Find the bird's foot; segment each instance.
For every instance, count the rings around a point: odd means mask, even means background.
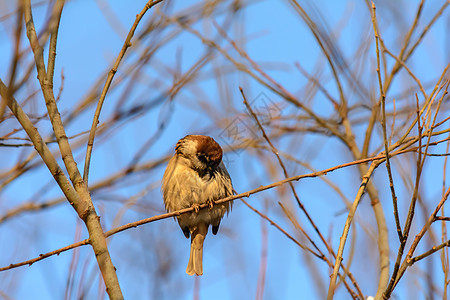
[[[196,214],[197,212],[198,214],[200,207],[200,205],[198,204],[193,204],[192,206]]]
[[[214,207],[215,203],[215,201],[213,200],[208,200],[207,203],[210,210]]]

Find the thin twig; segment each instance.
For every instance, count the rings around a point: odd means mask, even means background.
[[[406,270],[412,263],[412,256],[420,241],[436,218],[436,216],[439,211],[448,198],[450,193],[450,188],[448,188],[446,192],[443,196],[433,212],[430,216],[425,224],[420,231],[416,236],[412,243],[407,255],[406,256],[398,273],[397,277],[395,281],[394,287],[396,286]]]
[[[368,183],[370,178],[374,171],[382,161],[374,161],[370,166],[367,172],[363,177],[360,187],[357,193],[354,201],[351,207],[341,236],[338,250],[334,267],[333,272],[331,276],[330,283],[328,291],[327,300],[331,300],[335,294],[336,281],[340,266],[343,259],[343,254],[344,248],[350,228],[352,222],[358,206],[366,189]]]
[[[240,200],[249,208],[256,213],[262,218],[266,220],[273,226],[276,228],[296,244],[302,249],[312,254],[316,257],[322,260],[324,260],[324,255],[316,252],[310,248],[301,244],[300,242],[296,240],[293,236],[288,233],[280,226],[266,215],[260,212],[246,201],[243,199]]]
[[[111,85],[112,81],[125,54],[128,48],[132,45],[131,40],[139,23],[145,14],[150,8],[159,3],[163,0],[149,0],[146,4],[140,13],[136,15],[136,19],[128,33],[127,37],[117,58],[112,68],[109,72],[104,86],[97,105],[93,120],[87,145],[83,177],[84,181],[88,184],[88,179],[91,156],[93,148],[94,140],[97,126],[99,122],[100,113],[108,91]]]
[[[73,155],[57,105],[53,91],[53,82],[49,80],[53,78],[53,69],[46,73],[43,55],[43,49],[39,42],[34,25],[30,0],[24,3],[24,13],[28,38],[34,55],[38,75],[38,79],[44,96],[45,102],[54,133],[57,140],[63,161],[71,181],[76,192],[79,197],[72,199],[68,198],[69,202],[82,202],[73,206],[79,216],[85,223],[90,237],[90,242],[95,254],[96,260],[106,286],[107,293],[111,299],[123,299],[123,297],[116,272],[109,253],[103,231],[86,185],[82,178],[75,161]],[[57,38],[56,36],[61,16],[57,14],[51,17],[54,25],[49,27],[52,33],[51,46],[51,50],[55,51]],[[56,10],[56,14],[61,12],[62,8],[61,0],[60,1],[61,8]],[[50,61],[54,60],[54,56],[50,54]],[[50,67],[54,65],[54,63],[49,62]],[[77,208],[83,208],[79,211]]]
[[[258,118],[251,107],[247,100],[242,88],[240,86],[240,91],[242,95],[244,104],[256,122],[264,138],[270,146],[272,152],[277,158],[278,162],[282,169],[285,178],[289,178],[289,175],[285,166],[281,158],[278,153],[278,151],[269,138],[264,129]],[[315,223],[310,216],[303,204],[300,200],[294,187],[290,181],[289,186],[294,197],[297,203],[300,208],[304,213],[308,220],[315,230],[318,235],[329,251],[331,249]]]
[[[372,20],[375,38],[376,44],[377,68],[377,75],[379,87],[381,101],[382,113],[382,118],[381,122],[383,134],[384,146],[386,157],[386,169],[388,174],[390,190],[393,203],[395,224],[396,223],[397,234],[400,242],[403,238],[400,222],[397,202],[397,198],[394,185],[389,156],[389,148],[386,127],[386,99],[383,85],[381,77],[380,65],[379,42],[379,38],[380,38],[377,27],[376,14],[376,9],[375,5],[372,0]]]
[[[429,250],[422,254],[415,257],[411,258],[410,263],[410,265],[412,265],[416,262],[427,257],[444,248],[450,246],[450,240],[447,240],[447,241],[437,246],[434,246]]]
[[[358,161],[355,161],[330,168],[317,172],[295,176],[278,181],[265,186],[261,186],[259,187],[240,194],[234,195],[215,201],[216,204],[219,204],[235,200],[241,198],[247,198],[254,194],[280,186],[292,181],[298,181],[302,179],[319,177],[341,168],[368,162],[372,160],[383,160],[385,155],[379,155],[379,156],[367,159],[363,159]],[[123,225],[110,230],[104,233],[106,238],[117,233],[149,223],[168,218],[178,216],[182,214],[194,211],[195,208],[192,207],[180,210],[155,216],[144,219]],[[207,204],[201,204],[199,210],[210,206]],[[50,252],[56,254],[66,247]],[[11,268],[6,267],[0,269],[0,272]],[[36,258],[36,261],[43,259]],[[29,263],[24,263],[20,265],[25,265]],[[2,86],[0,80],[0,89]],[[395,155],[393,152],[391,155]]]
[[[266,133],[261,123],[248,102],[242,88],[240,86],[240,91],[242,95],[244,104],[251,115],[256,122],[264,138],[270,146],[271,150],[277,158],[278,162],[282,169],[284,174],[285,178],[289,178],[286,168],[280,156],[276,147],[275,147]],[[335,253],[326,241],[315,223],[300,200],[294,187],[291,181],[289,184],[290,188],[298,205],[305,215],[310,223],[313,227],[330,254],[332,254],[335,258]],[[315,245],[315,243],[312,244],[318,249]]]

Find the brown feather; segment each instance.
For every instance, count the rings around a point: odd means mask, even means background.
[[[163,177],[162,188],[163,196],[166,209],[169,212],[213,202],[222,198],[232,195],[233,189],[231,179],[222,161],[222,149],[211,137],[198,135],[189,135],[179,140],[175,148],[176,153],[170,160]],[[215,235],[219,228],[220,222],[226,212],[231,209],[232,202],[212,205],[212,208],[187,213],[177,216],[178,222],[184,234],[188,239],[191,235],[191,248],[189,262],[186,272],[190,275],[201,275],[203,271],[202,263],[203,249],[203,243],[207,233],[209,225],[212,225],[212,231]]]

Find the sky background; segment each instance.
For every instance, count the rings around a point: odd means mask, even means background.
[[[247,137],[261,137],[248,116],[238,87],[242,88],[255,109],[268,119],[295,114],[297,109],[244,73],[239,71],[217,50],[191,83],[186,84],[172,99],[165,91],[210,50],[195,34],[186,30],[170,39],[137,69],[133,67],[147,51],[179,29],[172,25],[143,36],[129,49],[112,84],[119,82],[107,95],[100,121],[106,123],[119,113],[137,105],[147,108],[142,113],[114,124],[111,130],[96,139],[91,163],[90,184],[94,184],[134,163],[139,148],[144,150],[138,162],[153,161],[172,153],[177,140],[188,134],[208,134],[226,149],[224,160],[237,191],[243,192],[284,178],[271,152],[247,148],[230,150],[238,141],[230,129],[237,129]],[[267,269],[263,299],[319,299],[326,295],[330,270],[325,263],[306,253],[240,202],[236,202],[231,213],[222,222],[218,235],[207,234],[204,253],[204,275],[200,278],[186,276],[185,269],[189,255],[189,244],[173,219],[166,219],[128,230],[109,239],[109,249],[126,299],[192,299],[198,287],[200,299],[254,299],[256,294],[263,249],[267,242]],[[311,74],[319,74],[329,92],[336,97],[337,91],[322,53],[309,29],[287,1],[247,1],[237,15],[228,14],[232,1],[221,1],[213,15],[192,23],[189,27],[218,42],[236,61],[245,61],[218,33],[215,22],[243,47],[250,57],[287,90],[309,105],[321,116],[331,115],[335,108],[321,95],[310,95],[307,80],[296,67],[296,62]],[[58,105],[64,121],[91,92],[101,87],[122,46],[129,29],[146,1],[91,1],[75,0],[66,2],[59,27],[55,73],[55,91],[64,85]],[[38,262],[29,267],[22,267],[0,273],[0,299],[58,299],[84,297],[88,299],[108,298],[98,293],[99,275],[90,247],[86,246]],[[27,213],[0,223],[0,267],[26,260],[86,238],[87,233],[71,206],[65,203],[37,212]],[[299,2],[334,37],[339,53],[358,75],[369,95],[377,95],[376,60],[370,12],[363,1],[323,1]],[[146,172],[142,172],[93,194],[93,199],[105,230],[165,212],[159,186],[166,163]],[[296,190],[321,231],[336,251],[347,215],[343,200],[326,184],[316,177],[295,183]],[[412,57],[410,67],[430,92],[450,58],[449,38],[450,14],[447,8]],[[358,210],[354,244],[361,245],[354,254],[352,270],[365,295],[374,295],[377,287],[377,248],[367,246],[376,238],[375,222],[368,197]],[[339,140],[322,135],[308,135],[296,140],[281,138],[276,140],[277,147],[320,170],[353,160]],[[2,215],[22,203],[30,202],[41,203],[58,198],[61,194],[46,168],[38,167],[0,191],[0,211]],[[415,16],[418,1],[398,1],[395,6],[387,1],[376,1],[379,27],[387,47],[395,53],[399,52],[401,42]],[[16,9],[13,1],[0,0],[0,79],[7,82],[13,51],[14,17],[6,17]],[[251,196],[249,202],[294,234],[294,229],[282,214],[278,200],[293,209],[294,203],[287,186]],[[440,199],[442,181],[442,161],[430,159],[426,165],[422,189],[423,197],[434,204]],[[349,201],[354,199],[360,181],[357,169],[353,167],[330,173],[325,177],[340,187]],[[5,172],[34,152],[32,147],[0,147],[0,172]],[[391,199],[383,165],[373,178],[385,203],[390,238],[395,238]],[[402,279],[395,293],[397,299],[423,299],[426,287],[421,283],[407,277]],[[95,106],[91,106],[67,125],[67,135],[72,136],[90,129]],[[202,2],[171,1],[170,8],[163,12],[169,16],[193,16],[191,8]],[[415,38],[445,1],[427,1],[424,8]],[[403,70],[389,92],[389,99],[400,98],[407,85],[415,87]],[[34,19],[38,32],[44,26],[48,12],[47,4],[32,0]],[[437,254],[429,262],[418,263],[411,272],[416,274],[431,269],[439,279],[443,278]],[[40,115],[46,110],[41,94],[37,93],[24,109],[31,114]],[[38,87],[34,70],[29,82],[14,95],[20,102]],[[161,10],[153,8],[143,18],[135,34],[137,40]],[[349,106],[370,102],[345,85]],[[399,193],[404,192],[400,215],[406,216],[410,196],[406,188],[399,184]],[[312,172],[302,165],[288,162],[290,176]],[[0,126],[0,137],[19,126],[11,119]],[[47,119],[36,124],[43,136],[50,137],[51,127]],[[85,149],[84,145],[73,151],[79,167],[83,168]],[[293,213],[313,236],[313,230],[297,207]],[[19,73],[23,75],[32,62],[32,56],[27,51]],[[357,144],[362,145],[365,127],[355,125]],[[348,293],[341,286],[334,299],[349,299]],[[374,138],[370,152],[378,150],[380,139]],[[359,47],[366,39],[368,50],[361,56]],[[355,112],[354,120],[368,117],[362,112]],[[392,243],[391,271],[397,245]],[[317,264],[317,274],[312,274],[308,264]],[[24,34],[21,50],[28,47]],[[317,284],[316,276],[323,278],[323,285]],[[217,71],[221,71],[221,86],[217,79]],[[445,148],[437,147],[435,151],[445,152]],[[346,246],[344,264],[349,254]]]

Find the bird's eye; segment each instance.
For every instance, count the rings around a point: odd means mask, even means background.
[[[197,157],[200,161],[201,162],[206,164],[207,163],[207,159],[205,154],[201,153],[199,153],[198,152]]]

